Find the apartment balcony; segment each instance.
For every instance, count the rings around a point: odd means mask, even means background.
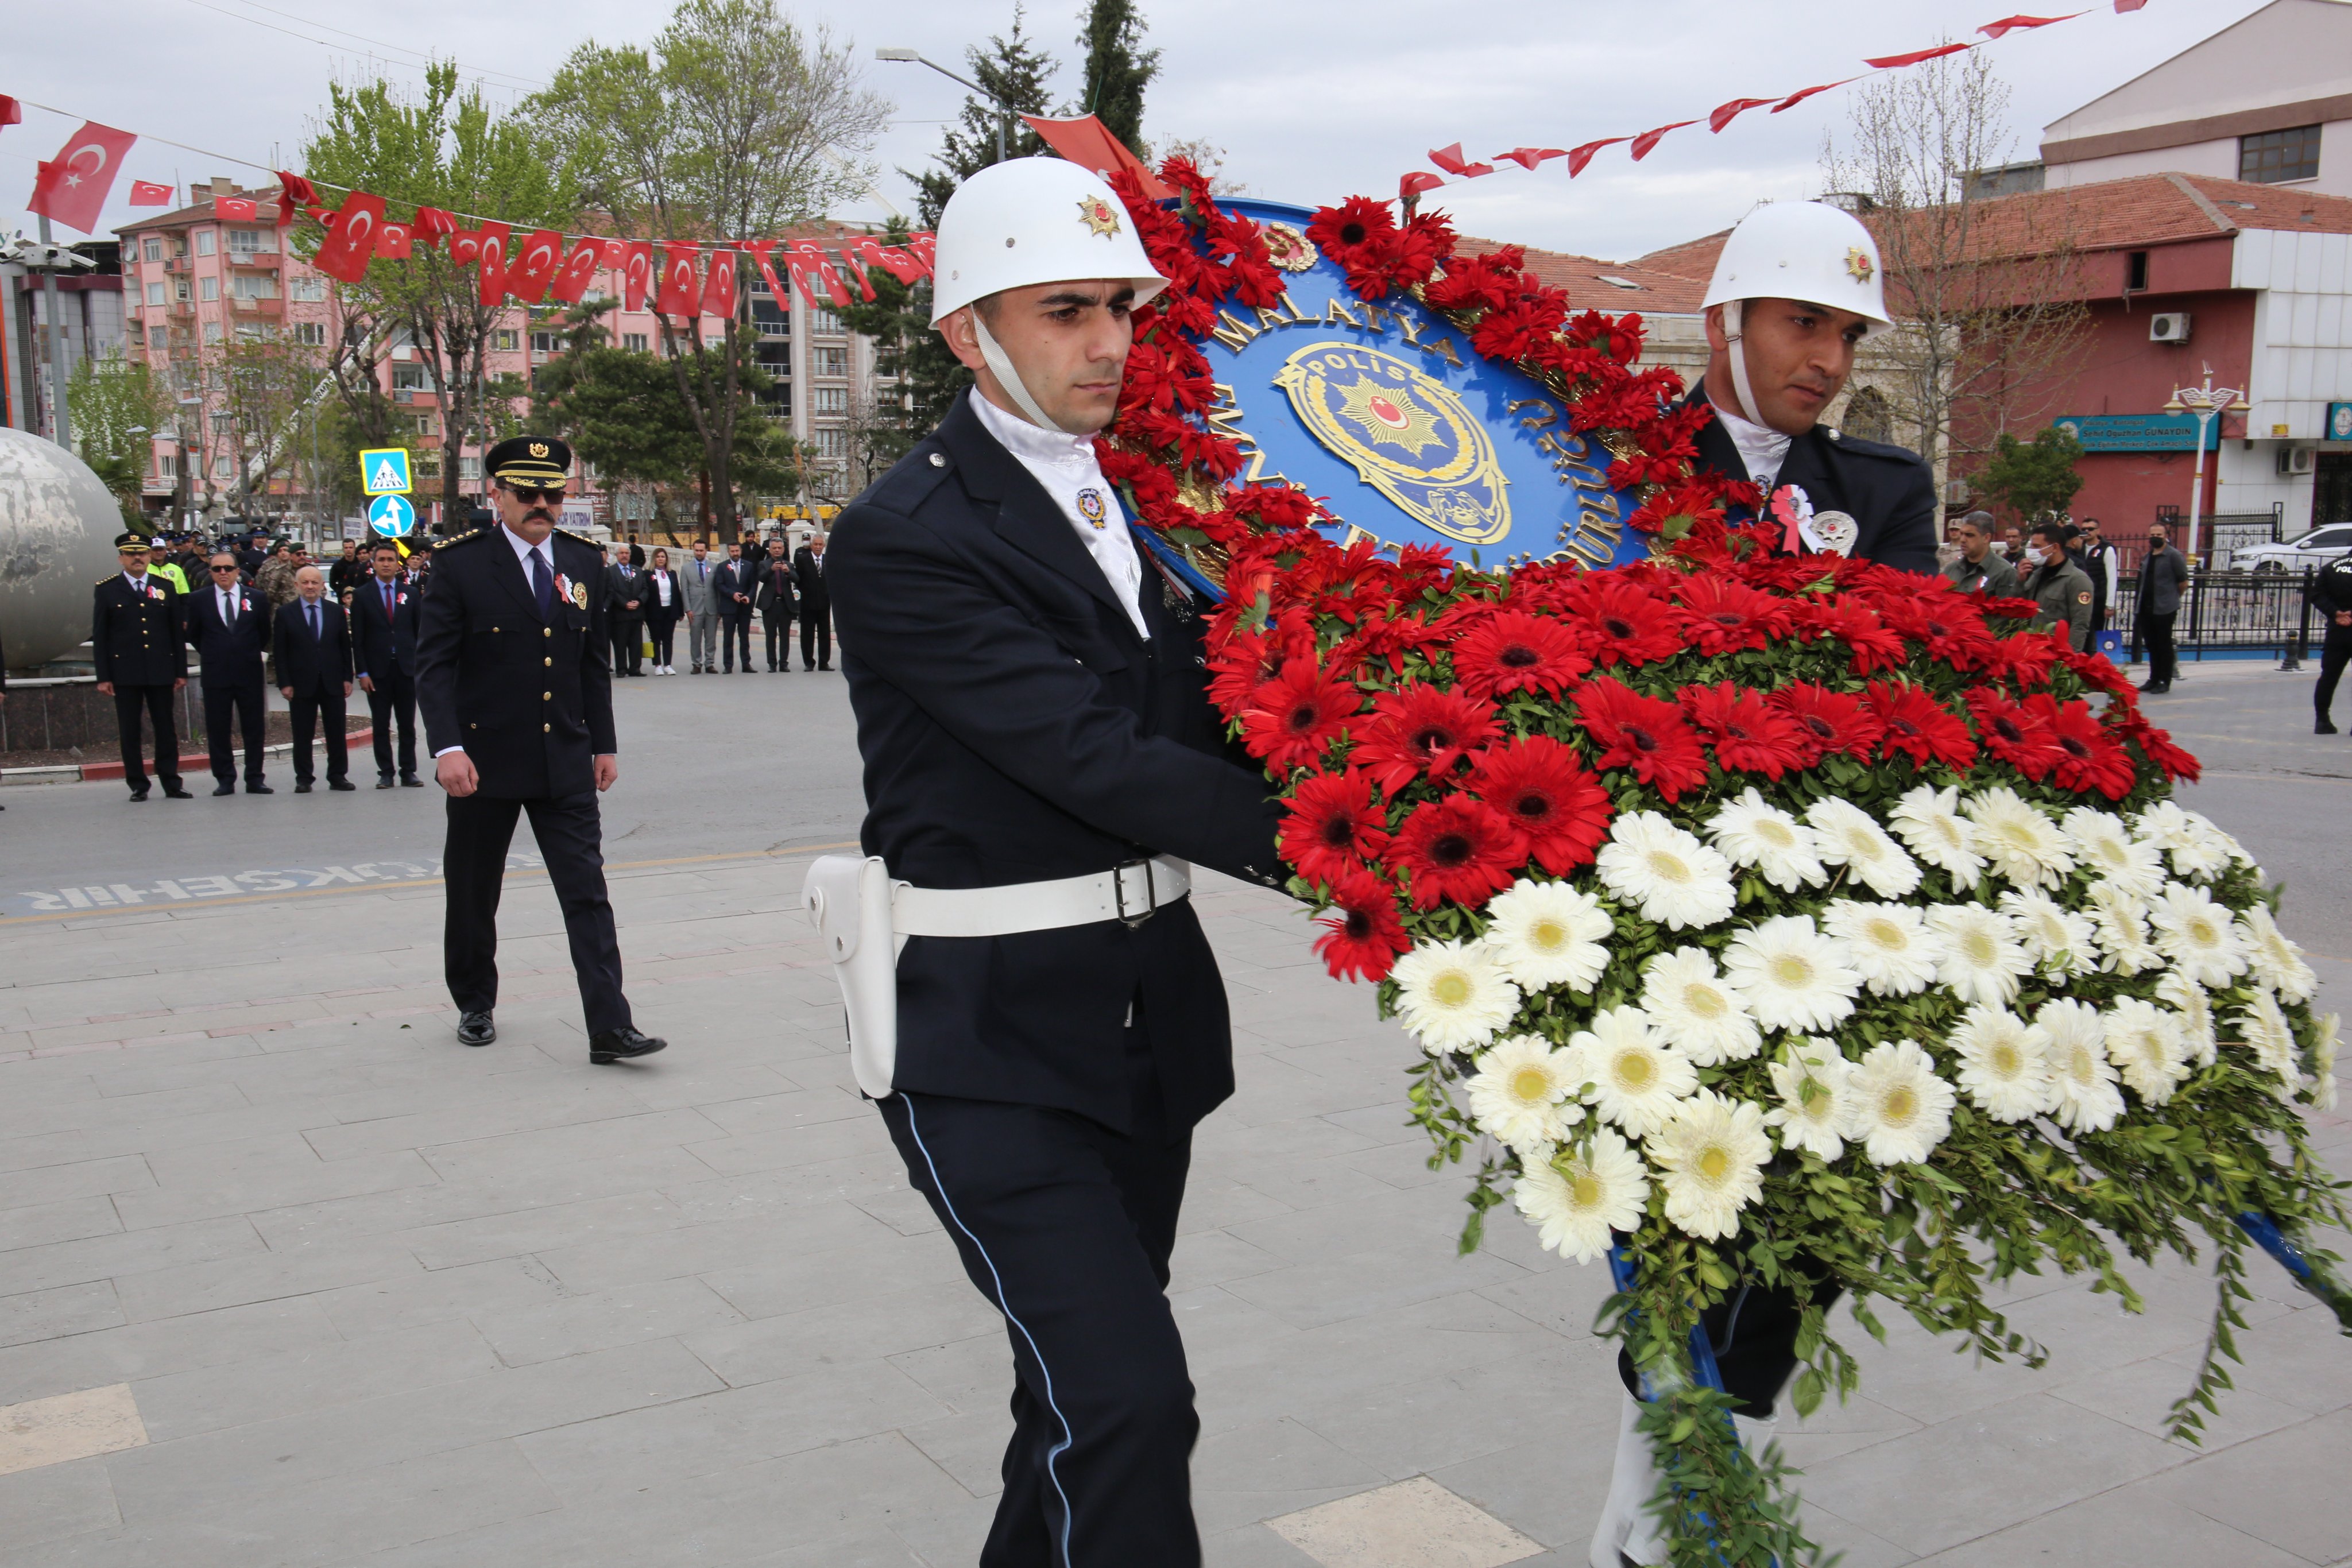
[[[237,314],[269,319],[283,319],[285,301],[278,298],[257,298],[236,297],[228,301]]]
[[[166,272],[173,274],[187,274],[193,272],[193,258],[185,256],[167,258],[163,264]]]

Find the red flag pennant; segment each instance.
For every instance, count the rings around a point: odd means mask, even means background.
[[[918,269],[911,277],[901,271],[901,267],[913,267],[912,258],[900,252],[893,255],[894,248],[884,245],[877,237],[869,235],[859,236],[844,248],[856,262],[855,271],[865,296],[869,300],[875,298],[870,279],[870,271],[878,267],[901,282],[910,283],[920,275]]]
[[[379,228],[383,220],[384,203],[382,197],[355,190],[349,193],[311,263],[316,268],[343,282],[356,284],[364,279],[369,261],[374,253]]]
[[[600,251],[600,267],[619,271],[625,265],[627,247],[624,241],[606,238],[594,241]]]
[[[1587,143],[1571,150],[1568,153],[1570,176],[1573,178],[1580,173],[1599,151],[1608,146],[1631,140],[1626,137],[1614,137]]]
[[[117,131],[93,121],[86,123],[68,140],[55,159],[40,164],[34,191],[26,204],[28,210],[89,234],[94,230],[124,155],[137,139],[134,133]]]
[[[789,309],[789,295],[773,269],[770,256],[779,242],[771,240],[744,241],[742,248],[752,256],[762,281],[779,309]]]
[[[793,251],[805,257],[806,273],[824,291],[832,305],[845,308],[851,303],[851,298],[828,251],[817,241],[804,241],[794,244]],[[804,295],[808,290],[800,270],[795,268],[795,280],[803,283]]]
[[[711,249],[700,306],[701,314],[717,318],[724,321],[732,321],[737,308],[737,270],[739,258],[735,250],[721,246]]]
[[[1135,174],[1147,197],[1158,202],[1177,193],[1160,180],[1154,171],[1114,136],[1093,114],[1064,120],[1025,114],[1021,117],[1056,154],[1108,180],[1116,171],[1123,169]]]
[[[1412,171],[1400,177],[1399,199],[1404,201],[1413,200],[1429,191],[1442,187],[1445,183],[1442,177],[1424,171]]]
[[[526,304],[539,304],[563,261],[562,235],[553,229],[537,229],[516,247],[514,257],[505,272],[503,281],[507,294]]]
[[[1737,116],[1752,108],[1764,106],[1776,101],[1771,98],[1757,99],[1741,98],[1730,100],[1716,108],[1707,118],[1707,122],[1712,132],[1719,134]]]
[[[1642,133],[1632,139],[1631,156],[1635,161],[1641,161],[1653,150],[1663,137],[1673,130],[1694,124],[1697,120],[1686,120],[1664,125]]]
[[[1980,26],[1976,30],[1992,39],[1999,39],[2011,31],[2037,28],[2087,14],[2080,11],[2057,16],[2012,16]]]
[[[2127,14],[2142,9],[2147,0],[2115,0],[2114,9],[2116,14]]]
[[[380,258],[394,260],[413,259],[415,232],[412,225],[387,221],[380,225],[373,253]]]
[[[258,214],[257,201],[251,198],[220,197],[215,199],[215,214],[221,221],[236,222],[257,221]]]
[[[1862,78],[1853,78],[1807,88],[1790,95],[1775,104],[1770,111],[1775,114],[1784,111],[1811,97]]]
[[[550,297],[567,305],[579,303],[604,264],[604,251],[608,243],[593,238],[583,238],[578,242],[550,287]]]
[[[854,242],[844,242],[838,252],[839,268],[845,280],[855,287],[860,299],[868,303],[877,298],[857,244]]]
[[[1965,51],[1977,46],[1966,43],[1952,43],[1935,47],[1901,54],[1864,59],[1864,63],[1878,69],[1898,68]]]
[[[5,95],[0,95],[0,126],[22,123],[22,111],[19,100]]]
[[[134,180],[131,187],[128,204],[134,206],[170,206],[173,203],[176,187],[156,183]]]
[[[912,285],[925,276],[929,269],[925,263],[913,254],[910,247],[876,244],[874,254],[877,263],[902,284]]]
[[[1430,151],[1427,155],[1430,161],[1447,173],[1465,178],[1479,177],[1493,172],[1493,165],[1489,163],[1470,163],[1464,156],[1462,143],[1458,141],[1446,148]]]
[[[316,204],[319,199],[314,185],[306,177],[280,170],[276,176],[279,183],[278,226],[287,226],[292,225],[296,214],[307,206]]]
[[[929,231],[919,231],[909,235],[905,245],[906,250],[915,257],[927,275],[934,272],[936,264],[936,235]]]
[[[698,297],[696,247],[690,246],[668,244],[664,246],[659,292],[654,309],[660,314],[691,319],[698,315]]]
[[[478,260],[481,250],[481,235],[478,230],[453,229],[447,233],[449,256],[452,264],[458,266],[469,265]]]
[[[439,237],[454,235],[458,233],[455,214],[429,206],[418,206],[412,229],[417,240],[429,245]]]
[[[648,242],[635,241],[625,243],[622,266],[624,287],[624,308],[632,312],[642,311],[645,308],[653,273],[651,246]]]
[[[502,222],[486,221],[479,232],[478,286],[477,301],[483,307],[495,307],[502,302],[505,295],[509,248],[511,234],[510,225]]]
[[[1528,147],[1521,147],[1493,155],[1498,161],[1509,161],[1517,162],[1530,172],[1536,171],[1541,162],[1549,159],[1567,156],[1567,150]]]

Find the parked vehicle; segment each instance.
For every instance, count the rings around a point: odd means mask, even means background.
[[[2352,523],[2338,523],[2321,527],[2294,540],[2248,547],[2233,551],[2231,563],[2233,570],[2243,570],[2299,572],[2307,566],[2315,568],[2352,551]]]

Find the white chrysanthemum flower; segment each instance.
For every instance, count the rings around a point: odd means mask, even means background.
[[[1883,897],[1900,898],[1916,890],[1922,875],[1917,864],[1873,817],[1843,799],[1831,797],[1817,801],[1806,811],[1806,823],[1814,830],[1821,859],[1828,864],[1843,864],[1854,877]]]
[[[1955,1091],[1934,1072],[1931,1060],[1916,1041],[1906,1040],[1875,1045],[1852,1070],[1847,1081],[1845,1136],[1863,1145],[1871,1162],[1882,1166],[1924,1162],[1948,1134]]]
[[[2057,886],[2074,865],[2074,852],[2065,835],[2041,809],[2028,802],[2006,787],[1994,787],[1969,799],[1962,807],[1975,830],[1974,847],[1987,857],[1994,873],[2020,887]]]
[[[1912,905],[1838,899],[1825,907],[1822,916],[1824,930],[1845,945],[1845,961],[1859,973],[1873,994],[1883,996],[1912,995],[1921,991],[1936,979],[1944,945],[1942,939],[1926,927],[1924,912]]]
[[[2105,1019],[2106,1052],[2126,1085],[2151,1105],[2165,1104],[2191,1070],[2178,1016],[2136,998],[2120,998],[2114,1001]]]
[[[2175,965],[2208,988],[2223,987],[2248,967],[2249,962],[2241,931],[2227,907],[2215,904],[2204,888],[2174,882],[2162,889],[2148,907],[2154,945]]]
[[[1606,967],[1609,955],[1604,944],[1614,929],[1612,921],[1597,898],[1565,883],[1521,880],[1489,902],[1485,945],[1514,981],[1528,993],[1557,986],[1588,992]]]
[[[1758,1105],[1704,1090],[1675,1106],[1672,1118],[1644,1143],[1650,1162],[1659,1169],[1666,1218],[1690,1236],[1707,1240],[1727,1239],[1738,1231],[1739,1211],[1762,1195],[1762,1167],[1772,1156],[1772,1145],[1763,1130],[1763,1112]]]
[[[1950,1031],[1946,1041],[1960,1059],[1956,1079],[1972,1101],[1990,1117],[2002,1123],[2018,1123],[2054,1109],[2057,1091],[2048,1052],[2051,1039],[2045,1030],[2000,1008],[1972,1007]]]
[[[1764,1113],[1765,1124],[1779,1128],[1781,1146],[1806,1150],[1829,1162],[1841,1157],[1845,1148],[1842,1134],[1848,1115],[1844,1103],[1851,1066],[1831,1040],[1809,1037],[1784,1048],[1780,1060],[1767,1066],[1779,1104]]]
[[[2074,847],[2081,864],[2144,898],[2153,894],[2163,880],[2163,862],[2158,848],[2134,838],[2127,824],[2117,815],[2084,805],[2070,809],[2062,819],[2061,827]]]
[[[2285,1087],[2292,1090],[2300,1082],[2293,1029],[2273,994],[2264,988],[2254,988],[2252,1005],[2236,1014],[2244,1045],[2252,1049],[2261,1067],[2277,1075]]]
[[[1722,955],[1727,980],[1739,992],[1759,1021],[1767,1029],[1803,1031],[1827,1030],[1851,1016],[1863,977],[1849,963],[1841,944],[1821,933],[1810,915],[1778,915],[1734,936]]]
[[[2072,999],[2056,999],[2043,1004],[2034,1021],[2046,1036],[2045,1057],[2052,1070],[2054,1092],[2053,1118],[2063,1126],[2077,1132],[2103,1131],[2114,1125],[2125,1109],[2114,1066],[2107,1056],[2105,1019],[2089,1004]]]
[[[1927,927],[1943,940],[1937,965],[1938,977],[1965,1003],[2005,1006],[2016,997],[2021,977],[2032,969],[2032,959],[2019,940],[2010,918],[1996,910],[1974,903],[1941,905],[1927,913]]]
[[[1529,1166],[1517,1179],[1513,1198],[1521,1213],[1538,1227],[1540,1245],[1579,1263],[1588,1263],[1608,1253],[1614,1231],[1637,1229],[1649,1195],[1645,1166],[1622,1137],[1606,1128],[1594,1129],[1587,1150],[1561,1149],[1550,1164]]]
[[[2268,906],[2258,903],[2239,914],[2241,942],[2261,980],[2276,991],[2285,1002],[2307,1002],[2316,988],[2317,978],[2305,958],[2303,949],[2281,932]]]
[[[1510,1021],[1520,1003],[1520,990],[1482,945],[1448,941],[1420,946],[1398,960],[1391,973],[1399,987],[1398,1012],[1405,1027],[1431,1055],[1482,1047]]]
[[[1707,826],[1712,843],[1735,864],[1752,869],[1787,893],[1807,884],[1819,885],[1826,882],[1829,874],[1819,858],[1814,832],[1790,813],[1765,801],[1752,785],[1737,799],[1724,803]]]
[[[1475,1072],[1467,1085],[1469,1111],[1481,1130],[1526,1157],[1559,1142],[1568,1127],[1583,1120],[1583,1109],[1572,1100],[1581,1082],[1570,1075],[1567,1052],[1553,1050],[1549,1041],[1534,1035],[1514,1035],[1500,1041],[1475,1059]]]
[[[1719,976],[1713,957],[1704,949],[1687,946],[1653,956],[1645,966],[1640,1005],[1662,1037],[1696,1065],[1708,1066],[1753,1057],[1761,1048],[1761,1034],[1740,995]]]
[[[2163,800],[2147,808],[2133,823],[2136,836],[2164,852],[2177,874],[2208,880],[2220,874],[2242,852],[2234,840],[2200,814],[2185,810],[2176,802]]]
[[[1662,1126],[1676,1103],[1696,1087],[1696,1072],[1690,1061],[1659,1037],[1647,1016],[1636,1007],[1622,1007],[1596,1013],[1590,1029],[1575,1033],[1569,1044],[1570,1081],[1586,1087],[1586,1096],[1600,1116],[1639,1138]]]
[[[2216,1021],[2210,997],[2202,987],[2179,969],[2167,969],[2157,980],[2155,988],[2158,998],[2174,1010],[2180,1030],[2184,1054],[2193,1066],[2209,1066],[2217,1055]]]
[[[2091,918],[2066,909],[2042,890],[2011,889],[2001,895],[1998,906],[2010,917],[2017,935],[2036,966],[2054,974],[2084,976],[2096,971],[2098,956]]]
[[[1621,813],[1612,826],[1610,842],[1600,849],[1596,869],[1601,881],[1611,892],[1637,909],[1643,917],[1677,930],[1712,925],[1727,918],[1737,904],[1729,861],[1657,811]]]
[[[2095,882],[2086,892],[2086,903],[2095,925],[2096,941],[2103,954],[2102,969],[2110,973],[2131,975],[2163,967],[2165,960],[2148,940],[2145,904],[2137,894],[2120,883]]]
[[[1906,792],[1889,815],[1889,826],[1919,859],[1937,867],[1962,883],[1972,883],[1980,874],[1987,862],[1974,848],[1975,829],[1959,812],[1959,794],[1956,786],[1940,790],[1923,783]]]
[[[2338,1105],[2339,1090],[2335,1072],[2339,1042],[2340,1016],[2330,1012],[2316,1020],[2316,1032],[2312,1050],[2312,1073],[2305,1084],[2306,1096],[2316,1108],[2332,1113]]]

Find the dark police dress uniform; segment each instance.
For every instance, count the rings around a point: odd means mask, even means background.
[[[1815,512],[1841,511],[1855,518],[1859,532],[1852,556],[1924,574],[1937,574],[1937,507],[1931,467],[1914,453],[1899,446],[1856,438],[1818,423],[1813,429],[1792,439],[1779,473],[1767,491],[1791,485],[1801,486]],[[1703,426],[1696,438],[1697,465],[1744,482],[1750,476],[1737,446],[1718,418]],[[1693,390],[1686,402],[1708,402],[1704,384]],[[1746,517],[1745,508],[1734,508],[1735,517]]]
[[[613,1059],[602,1047],[608,1037],[633,1028],[604,873],[593,757],[616,752],[602,595],[603,555],[593,543],[557,528],[540,548],[545,565],[528,573],[499,523],[439,545],[418,622],[416,689],[433,756],[462,748],[479,776],[476,793],[446,800],[445,971],[453,999],[463,1014],[488,1013],[497,1002],[496,925],[504,866],[519,813],[526,812],[562,909],[595,1061]],[[486,457],[491,477],[542,486],[562,484],[571,461],[568,446],[551,438],[524,436],[499,444]]]
[[[1000,1501],[982,1564],[1188,1564],[1199,1562],[1186,1465],[1198,1427],[1182,1345],[1164,1291],[1194,1124],[1233,1091],[1228,1012],[1217,967],[1190,902],[1177,901],[1133,925],[1118,920],[994,937],[909,937],[898,960],[896,1091],[879,1105],[896,1145],[959,1250],[971,1281],[1005,1316],[1018,1376]],[[917,888],[970,889],[1097,873],[1157,851],[1265,883],[1276,881],[1277,814],[1260,770],[1227,749],[1204,691],[1200,622],[1146,564],[1141,604],[1153,634],[1144,641],[1061,508],[971,413],[966,393],[939,427],[841,515],[826,560],[865,770],[864,851]]]
[[[2331,712],[2333,699],[2347,662],[2352,662],[2352,626],[2336,624],[2334,615],[2352,611],[2352,554],[2336,558],[2314,576],[2309,598],[2315,612],[2324,620],[2325,632],[2320,674],[2314,694],[2319,732],[2333,733]]]
[[[95,585],[92,646],[96,680],[112,685],[126,782],[134,800],[146,800],[151,787],[142,753],[141,713],[148,714],[154,734],[155,771],[169,796],[183,793],[173,698],[177,684],[185,681],[187,666],[182,604],[166,580],[145,576],[137,587],[119,570]]]
[[[270,625],[266,601],[247,583],[239,580],[227,585],[234,600],[226,619],[221,612],[217,584],[198,590],[183,601],[185,637],[198,653],[212,773],[225,790],[236,778],[236,739],[241,730],[244,751],[244,779],[248,792],[266,792],[264,758],[266,739],[264,655],[268,646]]]
[[[367,694],[373,735],[373,751],[381,785],[394,777],[395,760],[402,783],[419,786],[415,748],[417,640],[424,592],[404,575],[394,577],[387,595],[385,584],[372,572],[353,585],[350,612],[356,673],[368,678],[372,689]],[[396,719],[397,752],[394,742]]]

